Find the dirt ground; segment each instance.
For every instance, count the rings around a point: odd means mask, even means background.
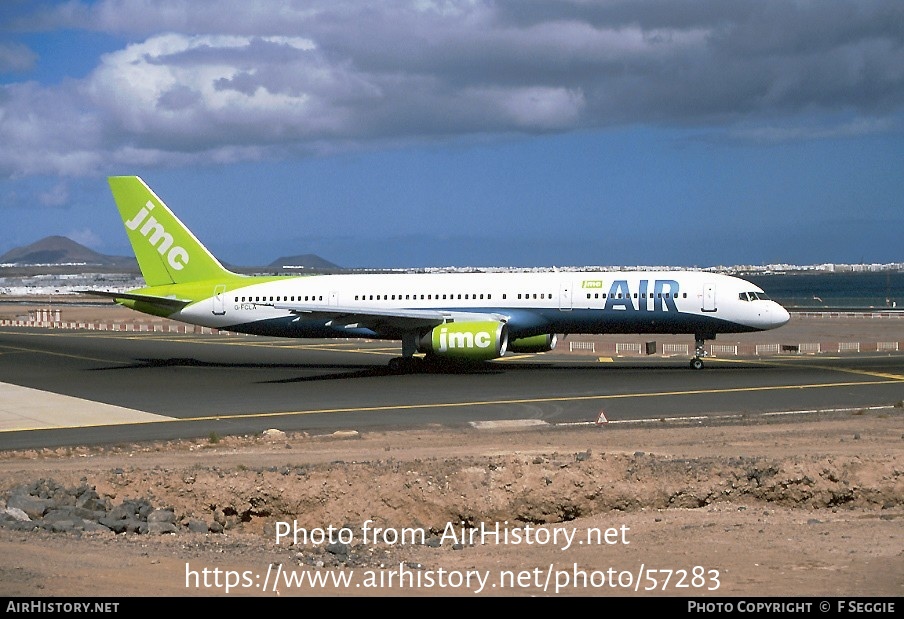
[[[272,434],[196,441],[0,453],[0,492],[43,478],[71,487],[85,482],[114,503],[144,497],[156,507],[172,507],[181,523],[177,534],[50,533],[0,530],[0,595],[9,596],[569,596],[901,596],[904,592],[904,410],[898,406],[876,411],[850,411],[797,419],[780,418],[727,425],[680,425],[440,429],[360,434],[349,432],[320,436]],[[225,524],[223,533],[191,533],[182,525],[192,519]],[[333,526],[338,545],[316,537]],[[277,541],[278,529],[289,535]]]

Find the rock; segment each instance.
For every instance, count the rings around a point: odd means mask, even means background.
[[[178,531],[174,523],[168,522],[152,522],[147,524],[147,533],[152,534],[176,534]]]
[[[173,510],[169,509],[155,509],[147,515],[147,521],[149,524],[154,523],[168,523],[172,524],[176,522],[176,516]]]
[[[206,533],[210,530],[208,524],[203,521],[195,519],[188,520],[188,525],[187,527],[190,532],[197,533]]]
[[[41,519],[51,504],[51,500],[39,498],[29,495],[16,494],[7,498],[7,508],[16,508],[27,514],[30,519],[34,520]]]
[[[27,522],[31,520],[27,513],[20,509],[15,507],[8,507],[0,512],[0,515],[8,516],[10,518],[16,521],[23,522]]]

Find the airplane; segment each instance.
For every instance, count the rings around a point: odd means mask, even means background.
[[[479,362],[502,358],[508,353],[540,353],[554,350],[560,334],[693,334],[696,350],[689,367],[703,369],[704,343],[722,333],[754,332],[777,328],[789,322],[789,313],[757,286],[737,277],[700,271],[590,271],[361,274],[281,276],[243,275],[226,269],[139,176],[111,176],[107,180],[147,286],[127,291],[83,291],[108,298],[139,312],[235,333],[298,338],[360,338],[401,341],[401,355],[388,362],[393,372],[413,372],[445,362]]]

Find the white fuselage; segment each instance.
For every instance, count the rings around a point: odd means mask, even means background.
[[[211,290],[211,297],[186,307],[171,318],[220,329],[266,333],[265,324],[274,325],[278,335],[315,336],[329,335],[330,327],[315,318],[306,321],[303,315],[273,306],[287,303],[316,312],[330,307],[345,310],[439,310],[458,316],[497,316],[508,323],[512,338],[545,333],[711,333],[767,330],[788,323],[789,312],[765,296],[760,288],[740,278],[698,271],[634,271],[628,272],[562,271],[535,273],[358,274],[289,277],[257,283],[249,277],[249,285],[226,291]],[[347,324],[335,334],[350,334]]]

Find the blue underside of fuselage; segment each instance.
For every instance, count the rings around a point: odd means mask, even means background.
[[[470,309],[467,311],[504,314],[511,318],[507,321],[509,338],[514,339],[548,333],[571,334],[682,334],[699,335],[711,340],[719,333],[741,333],[761,330],[718,318],[714,315],[701,315],[661,311],[601,310],[576,309],[565,312],[554,308],[530,310],[501,310],[497,308]],[[402,330],[390,328],[380,329],[328,327],[323,320],[305,320],[292,316],[237,324],[222,328],[230,331],[267,336],[303,338],[323,338],[354,337],[378,339],[401,339]]]

